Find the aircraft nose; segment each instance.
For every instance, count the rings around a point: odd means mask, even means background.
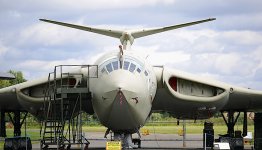
[[[111,109],[108,113],[108,118],[107,123],[108,127],[114,130],[126,130],[127,128],[131,129],[136,128],[138,128],[140,123],[139,124],[138,117],[139,119],[141,114],[137,114],[128,101],[127,98],[121,90],[119,90],[116,95],[112,104]]]
[[[127,130],[131,129],[138,128],[143,125],[151,109],[151,101],[150,97],[148,93],[147,86],[144,80],[139,75],[135,75],[129,72],[125,71],[120,71],[115,73],[111,73],[110,75],[104,77],[104,79],[99,81],[104,83],[97,83],[97,91],[94,96],[93,105],[95,111],[98,117],[102,124],[115,131],[118,130]]]

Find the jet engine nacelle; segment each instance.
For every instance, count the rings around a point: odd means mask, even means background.
[[[222,109],[227,102],[228,101],[229,91],[220,87],[217,83],[211,84],[205,83],[205,79],[201,78],[182,72],[174,70],[170,70],[167,68],[161,68],[157,67],[159,68],[155,68],[156,76],[157,74],[158,83],[162,84],[162,86],[157,94],[153,105],[154,109],[159,109],[163,107],[167,107],[170,112],[177,118],[196,119],[202,119],[211,117],[215,113]],[[162,98],[160,101],[160,96]]]

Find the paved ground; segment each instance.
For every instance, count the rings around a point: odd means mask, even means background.
[[[183,140],[182,142],[183,137],[176,134],[151,134],[146,136],[142,136],[142,148],[140,149],[186,149],[190,150],[203,149],[203,142],[202,140],[203,138],[201,134],[187,134],[186,137],[185,146],[187,147],[183,147]],[[107,140],[110,140],[110,135],[108,135],[108,139],[103,139],[104,133],[98,132],[90,132],[92,133],[87,133],[86,132],[85,137],[89,139],[90,142],[89,149],[105,149]],[[37,144],[33,144],[33,149],[39,149],[40,145],[38,142]],[[245,145],[245,149],[251,149],[251,145]],[[74,147],[79,149],[81,147],[79,146],[74,146]]]

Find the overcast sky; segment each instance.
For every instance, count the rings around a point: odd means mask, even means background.
[[[85,32],[41,22],[37,19],[43,18],[72,23],[106,28],[121,29],[128,29],[165,26],[209,18],[214,17],[218,19],[215,21],[150,36],[136,40],[133,45],[133,49],[143,51],[149,54],[148,59],[155,65],[164,65],[201,76],[210,77],[225,82],[249,88],[262,90],[262,1],[258,0],[246,1],[248,0],[197,0],[97,0],[93,1],[89,0],[25,0],[21,1],[13,0],[0,0],[0,71],[4,72],[11,69],[22,71],[28,80],[47,75],[52,71],[55,65],[66,64],[92,64],[100,53],[112,50],[118,50],[119,40],[91,33]]]

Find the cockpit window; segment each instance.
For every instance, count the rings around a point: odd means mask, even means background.
[[[144,72],[145,76],[148,76],[148,72],[146,71]]]
[[[125,61],[124,64],[124,65],[123,69],[128,70],[130,62]]]
[[[104,75],[104,72],[106,74],[107,73],[104,67],[101,71]]]
[[[113,71],[113,69],[111,63],[110,63],[106,65],[106,68],[109,73]]]
[[[119,65],[118,66],[118,61],[114,61],[113,63],[112,61],[113,69],[116,70],[120,67],[118,67]]]
[[[137,68],[137,72],[140,73],[141,73],[141,69],[139,68]]]
[[[124,58],[125,59],[120,61],[119,58],[112,58],[107,60],[98,66],[100,67],[102,75],[103,74],[108,74],[114,71],[114,70],[118,70],[121,69],[126,70],[132,73],[136,73],[140,74],[142,71],[144,75],[148,76],[148,72],[144,71],[144,67],[143,63],[139,60],[135,58],[130,56],[127,56]]]
[[[136,65],[132,63],[131,64],[129,70],[130,72],[134,72],[134,71],[136,67]]]

